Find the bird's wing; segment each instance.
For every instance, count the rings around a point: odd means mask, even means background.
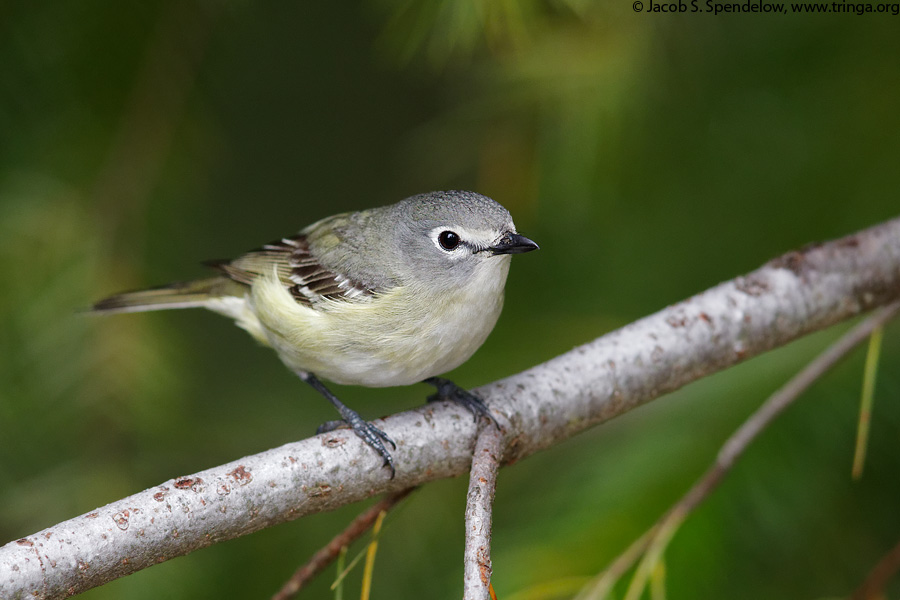
[[[261,276],[271,276],[273,271],[299,304],[313,308],[324,300],[353,301],[365,300],[374,295],[377,291],[358,282],[323,267],[310,251],[306,235],[301,234],[272,242],[230,261],[209,261],[207,265],[223,273],[231,279],[250,286],[255,279]]]

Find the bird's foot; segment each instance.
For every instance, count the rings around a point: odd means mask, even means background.
[[[396,445],[386,433],[371,423],[364,420],[356,413],[347,409],[352,415],[347,415],[344,419],[325,422],[317,428],[317,433],[323,433],[342,428],[350,428],[368,445],[374,449],[383,459],[383,466],[389,467],[391,474],[391,480],[396,475],[392,457],[384,443],[390,444],[392,448],[396,450]]]
[[[335,406],[343,419],[324,423],[317,429],[317,433],[323,433],[343,427],[349,427],[368,445],[374,449],[383,459],[383,466],[390,468],[391,480],[395,475],[395,469],[392,456],[385,446],[385,443],[390,444],[396,450],[396,444],[386,433],[371,423],[366,421],[357,413],[339,401],[333,393],[312,374],[300,372],[300,376],[308,383],[318,391]]]
[[[451,381],[440,377],[429,377],[422,382],[436,387],[436,393],[427,397],[427,403],[448,400],[461,405],[470,411],[473,415],[473,419],[477,421],[479,417],[484,417],[490,420],[500,430],[500,425],[483,400],[475,394],[457,385]]]

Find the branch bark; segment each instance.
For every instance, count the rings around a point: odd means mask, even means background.
[[[692,382],[798,338],[900,298],[900,217],[841,239],[786,254],[751,273],[719,285],[521,373],[480,388],[478,392],[505,422],[502,463],[516,461]],[[466,472],[472,456],[477,427],[465,409],[440,402],[395,415],[377,424],[397,442],[395,480],[388,479],[378,457],[350,431],[338,430],[247,457],[231,463],[169,481],[0,548],[0,597],[63,598],[191,551],[313,513],[325,511],[378,494],[395,491]]]
[[[490,554],[491,550],[492,510],[496,487],[496,482],[503,450],[503,434],[499,428],[489,424],[481,429],[476,441],[470,472],[465,519],[466,526],[464,560],[464,600],[490,600],[489,592],[492,569]]]

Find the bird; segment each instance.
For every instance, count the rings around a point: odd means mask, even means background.
[[[387,445],[397,448],[390,436],[341,402],[323,382],[371,387],[401,386],[424,382],[437,388],[427,401],[450,400],[469,408],[476,420],[483,415],[496,422],[481,397],[439,376],[463,364],[483,344],[500,316],[511,255],[538,250],[538,244],[517,232],[509,211],[489,197],[470,191],[450,190],[415,195],[391,205],[335,215],[317,221],[295,235],[276,240],[230,260],[206,261],[215,272],[214,276],[113,295],[94,303],[92,312],[106,314],[201,307],[230,318],[261,344],[271,347],[286,366],[334,405],[342,419],[321,425],[319,432],[348,426],[379,454],[392,479],[397,471]]]

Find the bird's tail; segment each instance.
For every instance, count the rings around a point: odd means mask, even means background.
[[[100,300],[90,308],[94,312],[106,314],[200,307],[206,307],[211,300],[238,294],[241,285],[225,277],[214,277],[192,281],[174,283],[154,288],[122,293]]]

